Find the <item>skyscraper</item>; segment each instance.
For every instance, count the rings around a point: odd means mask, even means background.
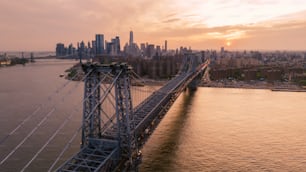
[[[104,52],[104,35],[102,34],[96,34],[96,54],[99,55],[103,54]]]
[[[141,43],[140,46],[140,48],[143,54],[146,53],[146,44],[145,43]]]
[[[156,55],[159,55],[157,56],[161,55],[161,49],[160,45],[157,45],[156,48]]]
[[[133,31],[130,31],[130,36],[129,43],[125,43],[127,44],[123,47],[125,48],[123,49],[125,54],[132,56],[138,56],[140,55],[140,51],[138,45],[135,43],[134,42]]]
[[[80,61],[81,64],[81,60],[85,57],[85,44],[83,40],[80,44],[78,42],[78,54]]]
[[[114,42],[115,47],[115,51],[117,55],[120,54],[120,48],[121,50],[120,44],[120,40],[119,36],[117,36],[113,39],[112,40],[113,44]]]
[[[107,42],[106,40],[105,44],[106,48],[105,49],[105,54],[114,55],[114,43],[112,42]]]
[[[130,31],[130,36],[129,45],[132,46],[133,44],[133,31]]]
[[[221,47],[221,53],[223,56],[225,49],[224,51],[224,47]]]
[[[64,56],[65,54],[65,47],[63,43],[59,43],[57,44],[56,45],[56,56]]]
[[[153,44],[149,44],[147,47],[148,53],[147,51],[148,55],[147,53],[148,57],[153,57],[155,54],[155,45]]]
[[[69,44],[68,49],[68,53],[67,51],[68,55],[72,55],[73,53],[73,45],[71,44]]]
[[[165,51],[167,51],[167,40],[165,40]]]
[[[121,51],[120,53],[120,40],[119,36],[115,36],[117,37],[111,39],[111,42],[105,41],[105,54],[114,55],[120,55]]]
[[[94,55],[98,54],[96,52],[97,47],[96,49],[96,41],[93,40],[92,43],[92,54]]]

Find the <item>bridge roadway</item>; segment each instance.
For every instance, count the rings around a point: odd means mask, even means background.
[[[175,77],[158,90],[156,91],[134,109],[135,133],[137,139],[136,144],[138,149],[141,149],[144,144],[157,126],[170,107],[174,102],[181,92],[185,90],[190,83],[198,76],[202,74],[208,65],[209,61],[207,61],[198,67],[193,71],[190,70]],[[121,165],[128,160],[118,160],[119,148],[117,140],[116,142],[117,132],[117,127],[116,123],[110,123],[103,133],[101,139],[92,139],[91,144],[83,148],[75,155],[64,163],[57,171],[65,172],[78,171],[111,171],[117,168],[121,163]]]

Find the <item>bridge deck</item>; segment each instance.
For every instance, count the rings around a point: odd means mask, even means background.
[[[156,91],[139,105],[134,109],[134,118],[136,129],[136,133],[140,133],[138,132],[143,128],[143,124],[150,120],[153,113],[161,104],[163,100],[171,94],[186,78],[189,75],[185,74],[184,74],[177,76],[171,80],[164,86],[163,87]],[[104,137],[109,138],[116,138],[117,136],[117,126],[115,122],[114,124],[109,127],[103,134]]]
[[[113,140],[101,139],[97,140],[93,140],[91,141],[91,145],[89,145],[83,148],[76,154],[70,159],[66,161],[66,163],[59,169],[57,171],[67,172],[70,171],[86,171],[90,172],[97,171],[101,171],[103,165],[107,163],[112,163],[111,161],[117,156],[118,152],[118,142]]]
[[[138,148],[141,148],[161,119],[163,115],[167,112],[169,106],[171,106],[174,101],[181,92],[181,91],[187,87],[187,85],[207,67],[208,61],[196,70],[181,74],[177,76],[168,82],[162,87],[156,91],[144,101],[135,108],[134,109],[135,133],[138,140]],[[116,141],[117,135],[117,123],[112,123],[102,134],[102,139],[98,139],[91,141],[92,144],[85,147],[78,153],[70,159],[59,169],[56,171],[107,171],[109,167],[115,168],[115,166],[121,161],[116,158],[118,155],[118,142]]]

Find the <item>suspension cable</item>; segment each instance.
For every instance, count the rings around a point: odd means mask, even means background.
[[[16,152],[16,151],[28,138],[34,134],[34,133],[41,125],[42,124],[51,116],[56,109],[55,105],[54,104],[52,108],[45,117],[40,121],[38,125],[34,127],[30,133],[13,149],[0,163],[1,166],[12,154]],[[91,72],[87,73],[82,80],[86,78]],[[79,82],[76,86],[75,88],[77,88],[77,86],[82,82]],[[66,97],[66,96],[67,95],[63,96]],[[61,100],[64,101],[64,99]],[[69,93],[70,95],[70,92]]]
[[[0,163],[1,166],[12,154],[16,152],[16,151],[29,137],[33,135],[33,134],[47,119],[55,110],[55,108],[53,108],[46,116],[41,122],[40,120],[40,123],[36,126],[35,127],[20,143],[3,159]]]
[[[134,76],[132,75],[130,76],[136,80],[140,80],[142,84],[143,83],[145,83],[147,82],[138,75],[138,74],[133,71],[132,70],[132,74],[136,75]],[[145,85],[152,89],[153,92],[158,90],[149,84]]]
[[[40,105],[34,112],[25,119],[14,129],[8,134],[4,137],[1,139],[0,144],[1,145],[4,141],[5,143],[6,139],[12,135],[23,125],[33,116],[37,114],[36,113],[41,109]]]
[[[64,88],[70,83],[72,83],[70,82],[78,76],[77,74],[70,80],[69,80],[63,84],[63,85],[58,88],[51,94],[47,97],[47,102],[44,104],[39,104],[37,108],[27,117],[18,124],[17,127],[14,128],[10,133],[3,137],[0,141],[0,145],[2,144],[12,135],[21,127],[34,116],[38,113],[37,112],[45,106],[46,106],[46,104],[51,101],[55,95],[60,93],[60,91]]]
[[[65,119],[65,120],[54,133],[48,140],[39,150],[33,157],[23,168],[21,171],[24,171],[37,157],[46,147],[55,137],[64,126],[66,126],[66,125],[70,119],[71,119],[74,114],[72,113],[71,113],[68,118]]]
[[[82,126],[78,128],[75,132],[71,138],[65,146],[64,148],[56,159],[48,170],[48,172],[50,172],[52,170],[59,160],[63,155],[66,151],[71,145],[74,140],[80,131],[81,131],[82,127]]]
[[[64,128],[68,122],[69,120],[70,122],[70,120],[74,114],[74,113],[71,112],[70,114],[63,122],[59,127],[47,141],[41,148],[33,157],[24,167],[22,170],[23,172],[37,157],[47,146],[56,136],[62,128]],[[89,95],[80,102],[82,103],[90,97],[95,91],[98,87],[104,80],[107,76],[106,74],[105,76],[97,85]],[[79,110],[75,108],[74,110],[77,112],[79,112]],[[88,76],[87,74],[86,78]]]

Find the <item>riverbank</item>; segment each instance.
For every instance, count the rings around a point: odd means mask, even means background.
[[[274,81],[276,82],[257,81],[236,81],[226,80],[223,80],[219,81],[212,81],[204,83],[201,83],[200,86],[205,87],[227,88],[234,88],[253,89],[269,89],[273,91],[288,91],[301,92],[305,92],[306,90],[306,89],[302,87],[292,83],[286,82]]]
[[[27,63],[31,63],[36,62],[32,59],[20,58],[16,57],[14,58],[7,59],[5,58],[0,59],[0,67],[6,67],[13,66],[21,64],[22,65],[26,65]]]
[[[303,87],[300,86],[293,83],[287,82],[273,81],[275,82],[259,81],[252,80],[248,81],[224,80],[219,80],[217,81],[203,82],[199,84],[199,86],[204,87],[226,88],[234,88],[255,89],[269,89],[275,91],[296,91],[302,92],[306,91]],[[66,70],[65,78],[69,80],[80,81],[81,81],[84,76],[84,74],[81,65],[78,63],[72,67]],[[160,79],[158,80],[144,77],[142,78],[144,85],[157,86],[163,86],[169,80],[162,80]]]

